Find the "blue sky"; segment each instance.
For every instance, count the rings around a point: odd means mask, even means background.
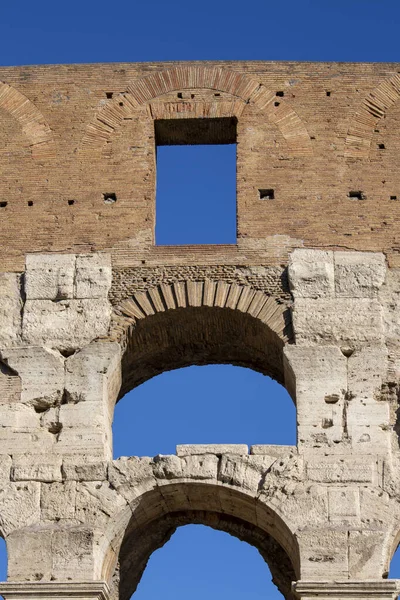
[[[393,0],[256,0],[248,2],[205,0],[200,4],[170,0],[137,1],[71,0],[67,2],[21,0],[17,2],[2,2],[0,10],[1,42],[0,65],[85,62],[205,60],[400,61],[398,31],[400,20],[400,2]],[[257,373],[232,366],[194,367],[161,375],[128,394],[117,407],[114,426],[115,455],[171,453],[178,443],[197,442],[295,443],[295,410],[284,389]],[[232,600],[252,600],[282,598],[270,582],[269,570],[255,549],[223,533],[199,526],[188,526],[179,530],[165,547],[153,554],[134,600],[157,598],[176,600],[219,599],[226,594]],[[232,151],[228,148],[205,149],[198,147],[189,156],[188,149],[159,150],[159,193],[157,239],[159,243],[182,243],[192,236],[191,241],[227,242],[234,236],[231,217],[234,198]],[[200,205],[220,219],[215,230],[206,229],[196,211]],[[0,577],[5,577],[5,551],[0,554]],[[400,576],[400,560],[394,559],[392,576]],[[188,220],[183,224],[176,215],[183,207]],[[208,177],[199,177],[198,172],[208,172]]]

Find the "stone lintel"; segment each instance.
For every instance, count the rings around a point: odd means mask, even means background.
[[[0,583],[0,592],[6,600],[12,600],[16,599],[21,600],[43,600],[41,599],[52,600],[60,599],[69,600],[109,600],[110,591],[106,582],[100,581],[66,582],[55,582],[10,582]]]
[[[332,600],[341,600],[369,598],[377,600],[389,599],[393,600],[397,598],[400,588],[400,580],[377,580],[361,581],[357,580],[335,581],[297,581],[292,584],[293,590],[296,596],[303,600],[317,598],[321,600],[327,599]]]
[[[248,446],[244,444],[187,444],[176,446],[176,453],[178,457],[182,457],[191,455],[214,454],[219,455],[226,454],[247,455],[249,452]]]

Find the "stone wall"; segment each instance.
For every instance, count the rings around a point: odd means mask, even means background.
[[[150,555],[167,541],[177,526],[198,522],[226,531],[256,546],[270,566],[273,579],[285,598],[352,597],[395,598],[397,583],[383,580],[400,536],[399,436],[398,413],[399,365],[396,341],[396,310],[400,276],[396,269],[388,269],[383,253],[297,249],[291,254],[287,270],[227,268],[157,269],[130,268],[127,278],[111,266],[109,254],[28,254],[24,273],[4,275],[4,306],[1,353],[0,529],[8,544],[8,583],[0,585],[7,600],[15,597],[116,598],[127,600],[135,590]],[[111,422],[118,397],[157,371],[178,366],[181,355],[187,364],[228,361],[253,367],[280,380],[288,389],[297,405],[298,446],[178,446],[176,456],[112,458]],[[182,335],[176,338],[177,322]]]
[[[0,68],[0,87],[0,229],[0,532],[8,542],[8,581],[0,586],[5,599],[73,598],[127,600],[136,588],[149,557],[184,523],[202,523],[227,532],[256,546],[270,567],[274,581],[286,599],[396,598],[398,581],[386,580],[390,562],[400,540],[400,425],[399,421],[400,359],[399,342],[400,266],[398,259],[399,186],[397,129],[400,89],[397,65],[259,63],[255,62]],[[127,392],[158,373],[188,364],[228,363],[246,366],[271,376],[287,388],[297,407],[297,446],[179,446],[174,456],[112,458],[111,427],[115,403]],[[181,118],[222,118],[237,123],[238,159],[238,241],[232,246],[161,247],[154,245],[154,120],[171,119],[170,131]],[[275,199],[260,199],[258,189],[273,188]]]

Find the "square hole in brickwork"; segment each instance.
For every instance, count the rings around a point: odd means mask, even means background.
[[[203,119],[173,119],[155,121],[155,135],[157,159],[156,217],[155,232],[155,241],[157,245],[207,244],[236,244],[236,118],[205,118]]]

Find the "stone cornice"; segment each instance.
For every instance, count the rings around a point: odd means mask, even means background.
[[[345,581],[300,581],[292,583],[292,588],[298,598],[336,598],[350,599],[357,598],[396,599],[399,592],[400,586],[399,580],[378,580],[362,581],[349,580]]]
[[[60,598],[66,600],[109,600],[109,588],[106,582],[100,581],[68,582],[55,582],[9,582],[0,584],[0,592],[6,600],[21,599],[49,599]]]

